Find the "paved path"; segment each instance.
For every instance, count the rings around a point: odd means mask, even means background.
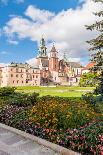
[[[57,153],[56,152],[48,148],[44,147],[44,146],[32,141],[21,136],[7,130],[1,127],[0,128],[0,155],[61,155]]]

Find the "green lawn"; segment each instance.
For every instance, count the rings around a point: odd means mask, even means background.
[[[87,93],[85,92],[91,91],[95,88],[93,87],[68,87],[64,86],[52,87],[44,87],[28,86],[24,86],[20,87],[17,87],[17,91],[30,93],[35,92],[37,92],[41,95],[39,96],[44,96],[49,95],[54,96],[69,97],[81,97],[81,95]]]

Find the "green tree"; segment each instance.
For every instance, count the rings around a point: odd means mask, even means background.
[[[95,62],[95,64],[93,68],[92,69],[93,72],[98,73],[98,77],[97,77],[99,82],[97,88],[95,90],[95,94],[97,95],[101,95],[103,98],[103,18],[102,20],[103,16],[103,10],[99,11],[101,12],[94,13],[95,16],[98,16],[99,19],[93,24],[89,26],[86,26],[87,29],[93,31],[93,30],[97,30],[99,33],[97,37],[89,41],[87,41],[90,45],[91,46],[89,50],[91,51],[91,61],[94,62]],[[103,4],[103,0],[92,0],[95,2],[101,3],[102,6]]]
[[[91,86],[92,87],[97,85],[97,81],[96,77],[97,79],[97,74],[96,74],[89,72],[90,73],[85,73],[81,76],[79,85],[84,87],[89,86],[87,87]]]

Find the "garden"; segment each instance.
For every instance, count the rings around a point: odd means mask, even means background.
[[[17,91],[17,88],[3,87],[5,88],[0,88],[0,122],[13,127],[24,131],[31,134],[47,140],[54,143],[81,153],[85,155],[103,155],[103,102],[100,103],[95,96],[92,96],[92,93],[88,93],[85,95],[80,96],[82,97],[73,97],[75,98],[52,96],[49,95],[45,96],[40,96],[39,93],[35,92],[29,93],[25,93]]]

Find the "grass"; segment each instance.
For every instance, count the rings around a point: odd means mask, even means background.
[[[54,96],[69,97],[81,97],[82,95],[83,94],[84,94],[89,91],[93,91],[94,87],[68,87],[64,86],[50,87],[40,87],[36,86],[38,87],[34,86],[19,86],[21,87],[17,87],[17,91],[30,93],[35,92],[37,92],[41,95],[39,96],[44,96],[49,95]]]

